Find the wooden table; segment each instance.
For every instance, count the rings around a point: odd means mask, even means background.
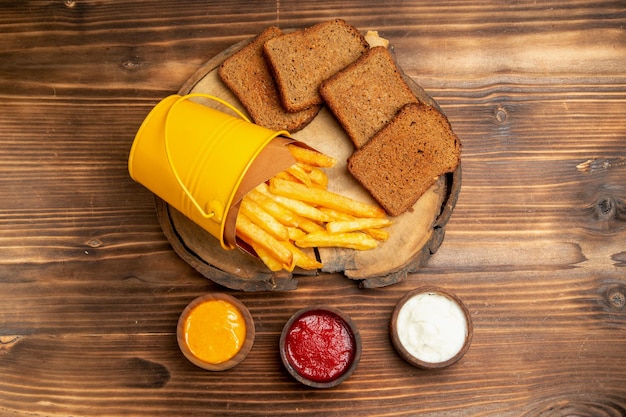
[[[626,6],[623,1],[471,2],[405,1],[374,2],[285,0],[278,2],[129,0],[122,2],[69,0],[55,1],[3,2],[0,6],[0,376],[0,416],[182,415],[257,415],[614,416],[626,414]],[[442,246],[420,272],[393,286],[365,290],[339,275],[303,278],[295,291],[251,293],[228,291],[206,279],[174,253],[157,222],[153,195],[127,175],[127,157],[135,132],[148,112],[162,98],[174,92],[210,57],[271,25],[292,29],[307,26],[338,16],[362,30],[376,29],[394,45],[399,64],[442,106],[463,144],[463,186]],[[423,284],[440,286],[457,294],[469,306],[474,324],[474,342],[465,357],[453,367],[438,371],[421,371],[403,362],[393,349],[386,329],[395,303],[409,290]],[[363,342],[362,362],[350,379],[333,390],[311,390],[292,380],[281,365],[276,344],[283,325],[295,310],[320,301],[345,310],[359,326]],[[176,345],[175,329],[179,314],[192,299],[209,291],[226,291],[248,306],[256,322],[256,341],[247,359],[233,370],[217,373],[206,372],[186,361]]]

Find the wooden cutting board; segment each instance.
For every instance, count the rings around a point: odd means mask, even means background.
[[[445,226],[453,211],[461,186],[461,165],[454,172],[440,177],[435,184],[419,199],[410,211],[392,219],[394,224],[388,228],[391,237],[376,249],[365,251],[336,248],[322,248],[318,250],[319,259],[325,264],[321,271],[301,271],[272,273],[259,260],[240,250],[224,250],[216,239],[161,199],[156,198],[157,217],[165,235],[177,254],[205,277],[227,288],[245,291],[291,290],[296,288],[299,278],[314,279],[316,275],[328,273],[341,273],[366,288],[382,287],[401,281],[410,273],[416,272],[440,246],[443,240]],[[330,190],[364,201],[373,202],[372,196],[347,172],[346,161],[353,151],[353,145],[330,111],[325,106],[313,121],[301,131],[294,133],[292,137],[336,158],[339,163],[328,171]],[[233,45],[204,64],[179,90],[179,94],[202,93],[219,97],[246,113],[240,102],[220,80],[217,70],[224,60],[248,43],[251,39]],[[441,110],[432,98],[410,78],[404,75],[405,80],[420,101]],[[204,104],[234,115],[229,109],[207,100]]]

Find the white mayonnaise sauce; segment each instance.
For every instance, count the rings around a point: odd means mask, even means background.
[[[447,361],[456,355],[462,349],[467,333],[467,324],[463,311],[457,303],[445,296],[434,293],[422,293],[411,297],[401,308],[397,317],[397,331],[400,342],[409,353],[422,361],[436,363]]]

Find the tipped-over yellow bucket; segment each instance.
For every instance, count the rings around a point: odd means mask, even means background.
[[[280,143],[273,148],[283,148],[289,134],[285,131],[273,131],[252,123],[235,108],[215,97],[201,94],[191,94],[185,96],[173,95],[164,99],[153,108],[138,130],[129,155],[128,169],[132,178],[143,185],[218,239],[224,248],[231,249],[236,246],[235,225],[238,203],[245,193],[295,162],[290,155],[286,159],[284,152],[276,158],[265,149],[274,140]],[[237,113],[241,119],[188,99],[202,97],[218,101]],[[265,150],[265,156],[255,168],[257,157]]]

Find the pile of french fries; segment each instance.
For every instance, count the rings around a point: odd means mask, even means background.
[[[287,147],[296,160],[294,165],[249,192],[242,200],[236,224],[237,236],[252,247],[264,264],[272,271],[288,270],[293,271],[295,267],[309,270],[322,268],[323,264],[316,259],[313,247],[340,247],[364,250],[375,248],[380,242],[388,239],[388,232],[382,229],[392,224],[380,207],[346,197],[328,190],[328,177],[322,169],[333,167],[337,161],[333,158],[310,149],[291,144]]]

